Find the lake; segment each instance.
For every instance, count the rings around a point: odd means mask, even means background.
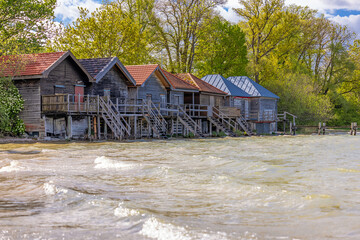
[[[0,144],[0,239],[187,239],[351,239],[360,239],[360,137],[345,135],[333,136],[295,136],[231,138],[155,141],[84,143],[66,143]]]

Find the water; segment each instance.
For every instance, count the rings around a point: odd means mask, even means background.
[[[6,144],[0,145],[0,239],[174,239],[360,239],[360,136],[332,136],[264,137],[158,141],[124,143]]]

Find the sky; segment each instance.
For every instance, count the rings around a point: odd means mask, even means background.
[[[286,4],[294,4],[302,6],[308,6],[312,9],[316,9],[319,13],[323,14],[328,18],[338,23],[346,25],[360,36],[360,0],[285,0]],[[72,22],[79,16],[78,7],[84,7],[92,11],[93,11],[101,5],[101,0],[58,0],[55,12],[56,20],[67,24]],[[233,22],[237,22],[239,18],[236,14],[233,9],[242,7],[237,0],[228,0],[227,4],[218,9],[223,17]]]

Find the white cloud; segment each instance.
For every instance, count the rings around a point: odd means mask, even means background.
[[[349,15],[351,16],[346,16],[342,17],[340,16],[336,16],[329,19],[333,20],[335,22],[339,23],[343,25],[347,25],[350,29],[352,31],[356,32],[359,37],[360,35],[360,15]]]
[[[320,10],[321,12],[327,10],[345,9],[350,10],[360,10],[359,0],[310,0],[312,1],[306,0],[285,0],[286,4],[294,4],[302,6],[309,6],[310,8]]]
[[[90,12],[94,11],[101,6],[101,4],[93,0],[57,0],[57,5],[55,9],[55,16],[60,20],[64,22],[71,22],[75,20],[79,17],[79,13],[78,8],[79,7],[87,8]]]

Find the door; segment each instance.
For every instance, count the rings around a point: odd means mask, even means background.
[[[83,102],[84,100],[84,87],[82,86],[75,86],[75,99],[74,97],[75,102]]]
[[[215,106],[215,100],[214,96],[210,96],[210,106]]]
[[[245,110],[244,108],[245,115],[245,119],[248,119],[249,117],[249,100],[247,99],[245,99]]]

